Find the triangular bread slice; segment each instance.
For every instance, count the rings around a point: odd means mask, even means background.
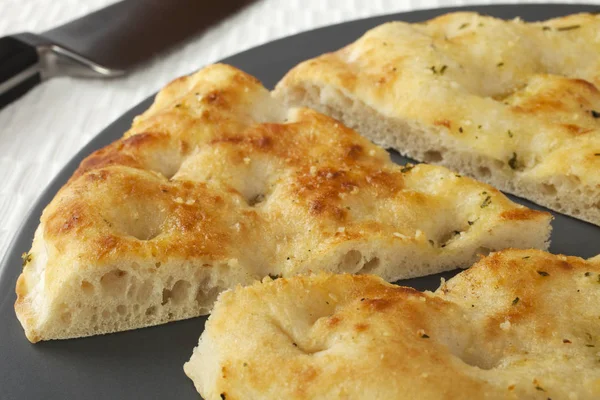
[[[374,28],[357,41],[338,51],[304,62],[289,72],[276,88],[275,95],[290,106],[308,106],[333,116],[381,146],[394,149],[417,160],[446,166],[491,184],[500,189],[529,199],[552,209],[600,225],[600,15],[580,14],[530,24],[519,20],[506,21],[472,13],[461,12],[445,15],[420,24],[393,22]]]
[[[373,275],[321,274],[266,281],[223,293],[219,298],[189,362],[183,367],[204,399],[399,399],[596,399],[600,398],[600,364],[597,359],[600,346],[600,322],[598,310],[600,299],[600,259],[586,261],[580,258],[549,254],[541,251],[511,249],[491,254],[445,283],[434,293],[391,285]]]
[[[547,248],[551,215],[519,206],[491,187],[436,166],[401,167],[391,162],[388,153],[335,120],[308,109],[286,109],[254,78],[230,66],[215,65],[174,81],[159,93],[153,106],[136,120],[123,138],[89,156],[44,211],[30,252],[25,257],[25,267],[17,285],[16,311],[30,341],[76,337],[132,329],[207,314],[219,291],[271,275],[287,276],[319,270],[338,272],[373,272],[389,280],[419,276],[468,265],[479,252],[511,246]]]

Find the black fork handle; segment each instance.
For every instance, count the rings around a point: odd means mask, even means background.
[[[23,95],[32,88],[41,82],[41,77],[38,66],[39,58],[36,48],[14,37],[8,36],[0,37],[0,110]]]

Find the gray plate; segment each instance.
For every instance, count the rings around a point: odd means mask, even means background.
[[[45,190],[29,213],[0,267],[0,399],[122,399],[126,398],[173,399],[198,399],[191,381],[183,374],[182,365],[188,359],[204,327],[205,317],[134,331],[74,340],[43,342],[32,346],[26,339],[14,313],[14,290],[16,279],[21,270],[20,254],[29,250],[33,235],[43,209],[72,174],[80,162],[85,156],[119,138],[128,129],[134,116],[139,114],[151,104],[151,97],[126,113],[98,135],[73,158]],[[365,19],[319,29],[283,39],[255,48],[223,60],[261,79],[267,87],[271,87],[292,67],[301,61],[338,48],[356,39],[367,30],[386,21],[401,20],[412,22],[425,20],[450,11],[469,10],[504,18],[521,17],[526,20],[541,20],[577,12],[600,12],[600,7],[579,5],[503,5],[447,9],[427,10]],[[551,251],[584,257],[594,256],[599,250],[600,228],[581,221],[554,213],[555,217]],[[437,289],[441,276],[450,277],[454,272],[400,282],[421,289]],[[524,200],[513,197],[513,200],[535,209],[544,209]],[[402,164],[409,160],[393,153],[394,160]]]

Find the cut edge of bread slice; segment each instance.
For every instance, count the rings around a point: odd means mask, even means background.
[[[51,288],[45,287],[47,276],[48,250],[49,244],[44,239],[42,226],[36,232],[31,250],[23,256],[28,259],[27,267],[17,280],[15,311],[29,341],[34,343],[44,340],[66,339],[84,337],[137,329],[200,316],[209,313],[217,296],[224,290],[239,284],[246,285],[255,281],[258,277],[249,275],[233,260],[216,262],[207,258],[200,269],[188,262],[171,262],[159,265],[150,276],[142,271],[148,267],[137,259],[124,259],[120,264],[88,265],[78,265]]]
[[[489,184],[501,190],[524,198],[543,206],[600,226],[600,192],[590,187],[573,188],[572,181],[553,176],[548,182],[537,182],[525,181],[516,173],[506,168],[504,164],[496,159],[461,149],[454,142],[452,137],[442,134],[442,129],[434,126],[426,126],[416,121],[384,116],[373,108],[346,91],[332,86],[322,86],[305,81],[291,84],[283,80],[279,83],[274,91],[274,96],[282,101],[288,107],[304,106],[314,109],[341,121],[378,145],[388,149],[393,149],[410,158],[432,164],[444,166]]]

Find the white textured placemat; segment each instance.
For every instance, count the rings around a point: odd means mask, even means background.
[[[64,78],[51,80],[38,87],[16,102],[0,111],[0,261],[4,256],[8,245],[32,204],[59,170],[84,144],[125,111],[158,89],[174,77],[188,73],[198,67],[268,41],[317,27],[365,17],[409,10],[458,5],[489,4],[497,1],[445,0],[263,0],[255,3],[211,29],[196,40],[145,66],[126,78],[109,81],[99,81]],[[46,30],[114,2],[110,0],[0,0],[0,35],[25,31],[38,32]],[[500,1],[508,4],[516,1]]]

